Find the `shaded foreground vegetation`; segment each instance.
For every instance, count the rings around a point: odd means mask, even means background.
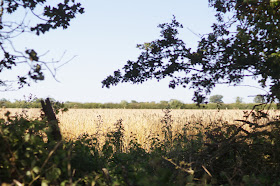
[[[0,132],[0,179],[2,183],[23,183],[27,185],[37,185],[41,184],[64,185],[70,184],[85,185],[182,185],[189,184],[193,185],[200,184],[218,185],[222,184],[227,185],[280,185],[280,152],[279,117],[270,117],[263,111],[255,111],[247,114],[245,118],[251,116],[252,120],[242,120],[242,125],[232,125],[226,121],[204,128],[203,123],[199,123],[195,126],[186,124],[180,133],[173,133],[172,124],[173,120],[170,112],[167,108],[161,121],[161,131],[164,136],[163,140],[159,139],[156,134],[150,138],[151,143],[148,151],[138,142],[133,133],[128,146],[124,147],[124,129],[122,120],[118,120],[107,134],[105,141],[102,145],[98,139],[98,133],[90,135],[85,133],[80,135],[76,140],[65,138],[61,141],[55,141],[50,134],[50,129],[45,118],[30,119],[23,114],[13,117],[7,113],[5,118],[1,119]],[[246,129],[244,125],[249,125]]]
[[[70,109],[74,108],[77,109],[94,109],[98,108],[105,109],[163,109],[167,108],[176,109],[248,109],[252,110],[257,103],[231,103],[227,104],[223,103],[214,103],[202,104],[199,106],[195,103],[190,104],[188,103],[184,103],[178,100],[173,99],[169,101],[160,101],[159,103],[153,102],[142,102],[132,101],[130,102],[126,101],[122,101],[119,103],[89,103],[71,102],[67,102],[63,103],[63,107]],[[0,99],[0,107],[11,108],[41,108],[40,99],[31,99],[24,100],[17,100],[13,102],[5,99]],[[58,102],[51,98],[53,104],[56,105],[61,106],[61,102]],[[270,108],[277,109],[277,104],[273,103],[269,105]]]

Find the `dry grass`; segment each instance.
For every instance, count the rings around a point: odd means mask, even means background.
[[[124,146],[127,146],[133,135],[144,148],[148,148],[152,137],[158,136],[161,140],[165,137],[162,133],[162,125],[163,127],[162,119],[165,113],[161,110],[151,110],[145,109],[141,110],[129,109],[71,109],[67,112],[58,114],[61,130],[64,137],[73,139],[77,138],[80,134],[86,133],[91,134],[96,134],[103,142],[107,132],[114,130],[114,125],[119,119],[123,119],[124,135]],[[232,124],[241,124],[233,120],[240,119],[244,119],[244,112],[240,110],[172,110],[170,114],[172,115],[172,128],[173,134],[181,132],[183,127],[200,127],[204,128],[213,126],[214,125],[221,125],[226,122]],[[40,114],[38,109],[28,109],[24,114],[29,117],[38,117]],[[22,109],[8,109],[11,113],[11,115],[20,114],[22,113]],[[270,115],[271,119],[279,113],[279,111],[270,111]],[[0,112],[0,118],[4,118],[4,114],[7,110],[3,108]]]

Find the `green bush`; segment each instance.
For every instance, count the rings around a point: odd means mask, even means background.
[[[150,150],[146,152],[132,135],[131,142],[127,148],[123,147],[124,131],[122,120],[117,121],[113,130],[109,132],[105,142],[101,147],[95,135],[82,134],[74,141],[65,139],[61,141],[53,141],[49,136],[51,132],[44,119],[30,119],[23,116],[11,117],[7,114],[6,120],[1,119],[0,124],[0,184],[7,183],[31,185],[109,185],[194,185],[280,185],[280,164],[280,123],[278,119],[259,126],[258,121],[268,116],[263,111],[255,111],[251,113],[254,118],[254,122],[241,121],[252,129],[248,131],[239,126],[231,125],[226,122],[221,126],[217,124],[205,129],[202,123],[198,123],[196,127],[186,124],[180,133],[174,133],[172,126],[173,119],[170,110],[165,110],[165,114],[162,120],[162,133],[166,136],[163,141],[159,140],[156,135],[150,138],[151,142]]]

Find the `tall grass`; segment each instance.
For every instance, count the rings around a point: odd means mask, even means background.
[[[226,123],[239,126],[244,123],[235,120],[247,119],[244,117],[250,110],[189,110],[177,109],[169,110],[167,116],[164,110],[146,109],[76,109],[71,109],[66,112],[60,112],[57,116],[61,124],[59,124],[63,137],[67,139],[76,139],[83,134],[95,135],[102,146],[105,141],[107,134],[111,131],[115,130],[115,126],[116,122],[121,120],[123,127],[123,145],[124,149],[128,149],[131,139],[136,140],[144,149],[149,150],[155,138],[161,142],[167,140],[166,138],[182,134],[184,133],[184,128],[189,128],[185,135],[190,135],[195,134],[197,130],[208,129],[212,127],[221,126]],[[8,110],[13,115],[23,114],[31,118],[40,116],[40,109],[24,109],[24,113],[22,109],[1,109],[0,113],[0,117],[4,118],[4,113]],[[279,111],[275,110],[271,110],[269,113],[269,118],[258,121],[261,124],[271,120],[279,114]],[[249,124],[243,126],[244,129],[250,130]],[[249,121],[253,119],[249,117]]]

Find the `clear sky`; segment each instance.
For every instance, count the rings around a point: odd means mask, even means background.
[[[102,88],[101,81],[116,70],[123,67],[127,60],[136,60],[141,51],[135,45],[151,41],[159,38],[160,29],[156,27],[161,23],[170,22],[174,14],[178,21],[183,24],[184,28],[180,30],[180,38],[184,40],[188,47],[195,48],[199,39],[196,35],[192,33],[189,29],[198,34],[205,34],[210,32],[212,23],[215,21],[214,10],[208,6],[208,0],[198,0],[194,1],[186,0],[143,0],[139,1],[131,0],[105,0],[101,1],[91,0],[80,1],[85,8],[85,14],[78,15],[76,19],[71,22],[71,26],[66,30],[58,29],[39,37],[31,34],[26,34],[19,37],[15,43],[17,47],[23,50],[33,48],[40,53],[44,53],[49,50],[49,53],[43,57],[45,60],[58,59],[66,52],[62,61],[66,61],[74,56],[78,56],[57,71],[57,78],[59,82],[55,81],[47,72],[45,81],[36,83],[32,83],[30,87],[26,87],[17,91],[0,92],[0,98],[5,98],[11,100],[20,99],[31,94],[40,98],[52,97],[60,101],[97,102],[120,102],[121,100],[152,101],[158,102],[162,100],[178,99],[186,103],[192,103],[193,90],[181,88],[172,89],[168,88],[169,80],[164,80],[160,82],[152,81],[148,81],[140,85],[133,85],[129,83],[125,83],[109,89]],[[238,96],[242,97],[245,102],[252,102],[253,98],[248,96],[266,93],[261,90],[244,86],[236,87],[223,85],[225,86],[218,86],[213,90],[212,95],[216,94],[220,94],[224,96],[224,102],[228,103],[235,102],[235,98]],[[256,81],[248,79],[242,84],[257,86]],[[8,77],[17,71],[10,71],[0,75]]]

